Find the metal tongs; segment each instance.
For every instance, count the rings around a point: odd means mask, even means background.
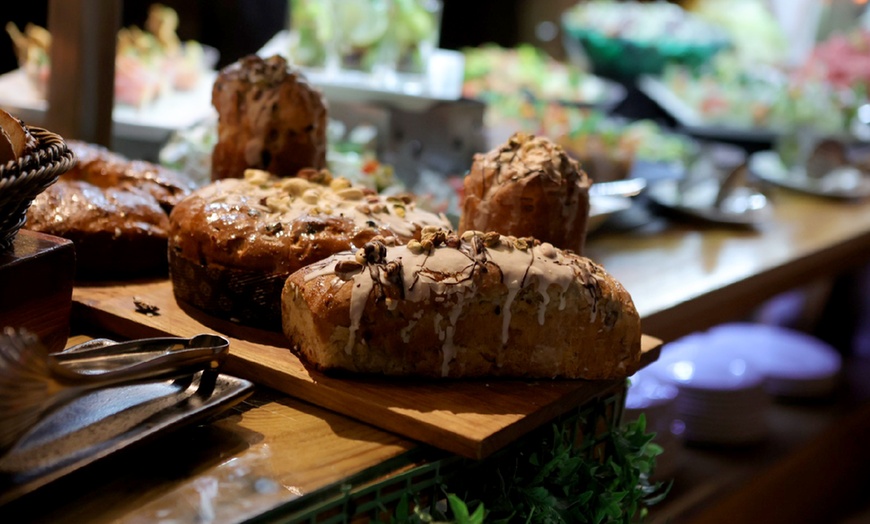
[[[0,457],[6,454],[45,415],[77,397],[97,389],[168,380],[190,378],[199,371],[209,371],[215,374],[229,352],[229,340],[217,335],[203,334],[190,338],[164,337],[143,339],[108,345],[89,347],[85,344],[61,353],[50,353],[34,335],[26,331],[7,328],[0,335]]]

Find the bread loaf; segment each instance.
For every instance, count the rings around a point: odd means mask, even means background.
[[[115,188],[136,187],[150,194],[167,213],[180,201],[194,190],[196,186],[192,179],[184,174],[147,161],[129,159],[102,146],[76,140],[70,140],[66,142],[76,157],[76,164],[62,176],[65,180],[79,180],[101,188]]]
[[[175,208],[171,216],[169,245],[170,275],[176,297],[214,315],[280,330],[280,296],[286,278],[299,268],[341,251],[360,247],[377,235],[397,238],[404,241],[419,237],[421,229],[427,225],[450,226],[446,218],[421,210],[407,197],[383,197],[366,188],[353,187],[346,178],[333,178],[328,172],[308,169],[293,178],[279,178],[260,170],[248,170],[244,179],[224,179],[199,189]]]
[[[166,273],[167,263],[166,251],[169,220],[167,214],[149,193],[136,187],[101,188],[80,180],[70,180],[62,178],[36,197],[28,212],[25,228],[69,239],[74,243],[76,255],[76,274],[78,278],[97,279],[134,277]]]
[[[69,239],[74,242],[76,254],[76,277],[89,279],[128,278],[167,273],[167,240],[170,212],[174,205],[194,189],[193,181],[182,174],[145,161],[130,160],[99,145],[72,140],[67,143],[76,156],[76,164],[56,182],[36,197],[28,210],[25,228]]]
[[[390,375],[412,375],[434,377],[502,377],[610,379],[630,376],[639,367],[641,330],[638,314],[627,291],[600,267],[589,260],[536,240],[469,231],[461,237],[435,228],[425,228],[421,240],[398,246],[377,238],[355,252],[340,253],[295,272],[287,281],[282,296],[282,326],[292,348],[307,362],[319,369]]]
[[[503,145],[485,154],[476,154],[469,173],[464,180],[465,195],[459,226],[460,233],[469,230],[497,231],[502,234],[520,237],[530,237],[582,255],[585,239],[589,208],[589,188],[592,182],[575,160],[571,159],[560,146],[546,138],[517,132]]]
[[[322,168],[326,166],[326,148],[327,108],[322,95],[308,83],[300,73],[290,68],[282,57],[274,56],[264,59],[252,54],[221,70],[213,86],[212,102],[218,113],[218,140],[212,154],[212,179],[241,178],[247,168],[263,169],[279,176],[294,176],[302,168]]]

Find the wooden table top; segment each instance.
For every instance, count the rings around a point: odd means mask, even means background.
[[[157,520],[233,522],[246,519],[366,472],[398,470],[420,457],[418,444],[261,387],[252,397],[216,421],[168,435],[130,453],[123,452],[0,509],[0,521],[30,521],[147,522]],[[587,254],[604,265],[631,292],[644,320],[644,331],[667,340],[707,325],[741,315],[757,301],[804,282],[866,262],[870,249],[870,202],[846,203],[783,192],[775,194],[777,207],[774,221],[755,232],[673,223],[659,229],[656,223],[628,232],[598,234],[589,239]]]
[[[587,243],[586,255],[600,263],[623,284],[632,296],[643,320],[643,332],[667,341],[717,323],[741,317],[761,301],[779,293],[866,263],[870,260],[870,201],[844,201],[799,194],[782,189],[774,192],[774,219],[752,231],[725,227],[656,219],[636,230],[591,235]]]

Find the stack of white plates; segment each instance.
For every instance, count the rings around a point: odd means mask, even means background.
[[[659,380],[675,385],[678,389],[675,407],[677,420],[682,423],[683,436],[687,441],[704,443],[733,445],[753,443],[763,439],[767,433],[766,413],[771,399],[764,389],[764,375],[749,359],[706,347],[702,343],[704,338],[694,335],[671,343],[669,349],[651,369]]]
[[[816,338],[806,334],[780,327],[760,324],[736,323],[721,325],[710,330],[707,335],[709,343],[721,348],[732,348],[731,351],[739,351],[753,361],[762,371],[765,376],[765,389],[774,396],[796,398],[818,397],[830,395],[838,384],[842,363],[841,355],[831,346]]]
[[[706,332],[692,334],[664,346],[661,359],[646,369],[662,382],[676,386],[678,391],[675,407],[678,428],[682,424],[685,439],[692,441],[725,444],[737,444],[757,441],[766,435],[765,413],[771,397],[803,398],[830,395],[837,385],[843,360],[834,349],[820,340],[806,334],[780,327],[761,324],[731,323],[715,327]]]

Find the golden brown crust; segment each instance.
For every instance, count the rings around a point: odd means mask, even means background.
[[[312,87],[299,72],[291,69],[283,58],[276,56],[265,59],[251,55],[221,70],[213,87],[212,102],[218,113],[218,141],[213,151],[212,164],[212,179],[239,178],[247,168],[263,169],[279,176],[295,176],[302,167],[320,169],[326,166],[326,148],[327,108],[321,93]]]
[[[68,180],[81,180],[101,188],[136,187],[149,193],[167,212],[195,188],[194,182],[187,176],[150,162],[128,159],[101,146],[71,139],[67,146],[76,154],[76,165],[62,176]]]
[[[26,228],[32,230],[66,238],[74,242],[76,253],[77,276],[83,277],[115,277],[157,272],[166,268],[166,241],[169,222],[167,214],[149,192],[132,186],[101,188],[84,181],[62,178],[36,197],[28,212]]]
[[[471,169],[464,181],[465,195],[459,227],[460,232],[472,230],[489,231],[520,237],[533,237],[579,254],[583,252],[589,208],[589,189],[591,182],[575,160],[571,159],[561,147],[546,138],[517,133],[503,145],[485,154],[476,154]]]
[[[194,183],[184,175],[145,161],[132,161],[101,146],[70,139],[67,144],[76,156],[76,164],[54,184],[36,198],[28,211],[25,228],[66,238],[74,242],[77,256],[77,275],[91,278],[126,277],[165,272],[167,267],[166,251],[169,222],[168,213],[176,203],[192,191]]]
[[[338,252],[361,246],[377,235],[399,238],[404,241],[417,237],[424,225],[450,226],[446,219],[417,209],[414,203],[406,199],[379,196],[368,190],[354,187],[345,179],[334,179],[325,171],[304,170],[300,177],[283,179],[258,170],[248,170],[245,178],[220,180],[198,190],[178,205],[170,216],[169,256],[180,259],[177,265],[197,265],[202,267],[246,272],[251,285],[279,277],[284,279],[298,269]],[[187,290],[181,298],[199,307],[219,301],[195,294],[206,291],[188,281],[196,272],[170,272],[175,290]],[[281,289],[263,302],[264,316],[271,309],[277,320]],[[245,303],[237,307],[229,305],[224,311],[250,309]],[[227,294],[223,301],[239,302]],[[206,308],[218,315],[222,312],[216,308]]]
[[[531,240],[499,237],[500,244],[474,240],[458,243],[455,236],[448,235],[429,250],[415,245],[387,247],[381,259],[374,261],[369,257],[344,252],[296,272],[287,280],[282,297],[283,329],[293,348],[309,363],[321,369],[392,375],[418,375],[434,377],[502,377],[611,379],[629,376],[640,365],[640,318],[626,290],[599,266],[582,257]]]

